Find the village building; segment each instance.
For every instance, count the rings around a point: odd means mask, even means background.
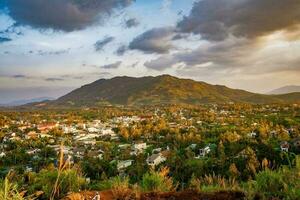
[[[133,160],[126,160],[124,161],[119,161],[117,165],[117,167],[118,171],[123,170],[127,168],[133,164]]]
[[[282,152],[288,152],[290,147],[290,144],[286,141],[284,141],[280,143],[280,148]]]
[[[159,165],[161,163],[166,161],[166,157],[163,156],[162,153],[157,153],[159,154],[154,154],[149,157],[148,157],[146,161],[148,165],[153,166],[153,167]]]

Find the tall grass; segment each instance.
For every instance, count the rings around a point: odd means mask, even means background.
[[[82,176],[80,170],[70,164],[70,159],[64,160],[63,145],[61,145],[61,151],[60,149],[58,168],[52,167],[48,167],[50,168],[43,169],[38,173],[32,173],[29,183],[29,193],[33,194],[36,191],[44,191],[44,195],[40,198],[50,200],[59,199],[66,195],[67,193],[72,192],[78,192],[85,184],[85,180]]]
[[[277,198],[281,199],[290,200],[300,200],[300,156],[296,156],[295,162],[297,167],[290,169],[290,167],[283,167],[277,170],[273,170],[267,169],[256,174],[255,180],[249,182],[245,184],[245,190],[249,198],[254,197],[252,196],[258,195],[265,199]]]
[[[135,199],[135,195],[132,189],[130,184],[129,183],[129,179],[128,177],[122,178],[118,176],[112,179],[111,180],[112,191],[113,195],[116,200],[126,200]]]
[[[142,190],[145,192],[162,192],[175,191],[177,186],[175,185],[174,184],[172,178],[168,177],[169,171],[169,169],[165,167],[166,168],[161,169],[161,171],[157,172],[153,170],[149,173],[147,173],[143,176],[141,184]]]
[[[19,193],[17,189],[17,185],[13,183],[11,183],[7,177],[2,181],[0,183],[0,199],[3,200],[23,200],[23,198]]]
[[[240,190],[240,187],[238,183],[234,178],[227,179],[224,177],[219,175],[211,174],[209,175],[205,175],[204,177],[198,178],[197,178],[193,176],[192,177],[189,184],[189,188],[193,190],[196,190],[200,192],[209,192],[227,190]]]

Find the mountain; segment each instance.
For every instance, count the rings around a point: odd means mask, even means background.
[[[217,103],[239,102],[252,103],[281,103],[300,102],[300,93],[296,93],[284,95],[266,95],[253,93],[243,90],[233,89],[220,85],[212,85],[204,82],[200,82],[189,79],[182,79],[168,75],[163,75],[155,77],[150,76],[138,78],[130,77],[117,77],[110,79],[101,79],[89,84],[83,86],[53,101],[47,102],[46,106],[54,107],[61,106],[69,106],[74,107],[118,104],[119,105],[146,105],[169,104],[194,104]]]
[[[56,98],[48,97],[39,97],[41,98],[28,99],[18,100],[10,102],[3,104],[0,105],[2,107],[6,107],[17,106],[33,103],[40,103],[40,102],[53,100]]]
[[[300,92],[300,86],[292,85],[288,86],[285,86],[271,91],[267,94],[286,94],[291,93]]]

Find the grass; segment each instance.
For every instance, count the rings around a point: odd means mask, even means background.
[[[23,198],[20,194],[17,189],[17,185],[9,181],[8,177],[7,177],[1,182],[0,183],[0,199],[3,200],[23,200]]]

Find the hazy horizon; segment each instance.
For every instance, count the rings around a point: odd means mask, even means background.
[[[122,0],[86,1],[85,5],[81,1],[63,0],[5,0],[0,3],[0,104],[6,103],[17,100],[30,99],[42,97],[58,97],[76,88],[102,78],[111,78],[117,76],[131,76],[138,77],[164,74],[168,74],[182,78],[188,78],[198,81],[204,81],[211,84],[217,84],[258,93],[267,93],[275,89],[290,85],[300,85],[300,17],[299,12],[300,2],[296,0],[268,0],[264,1],[258,0],[155,0],[151,1],[143,0]]]

